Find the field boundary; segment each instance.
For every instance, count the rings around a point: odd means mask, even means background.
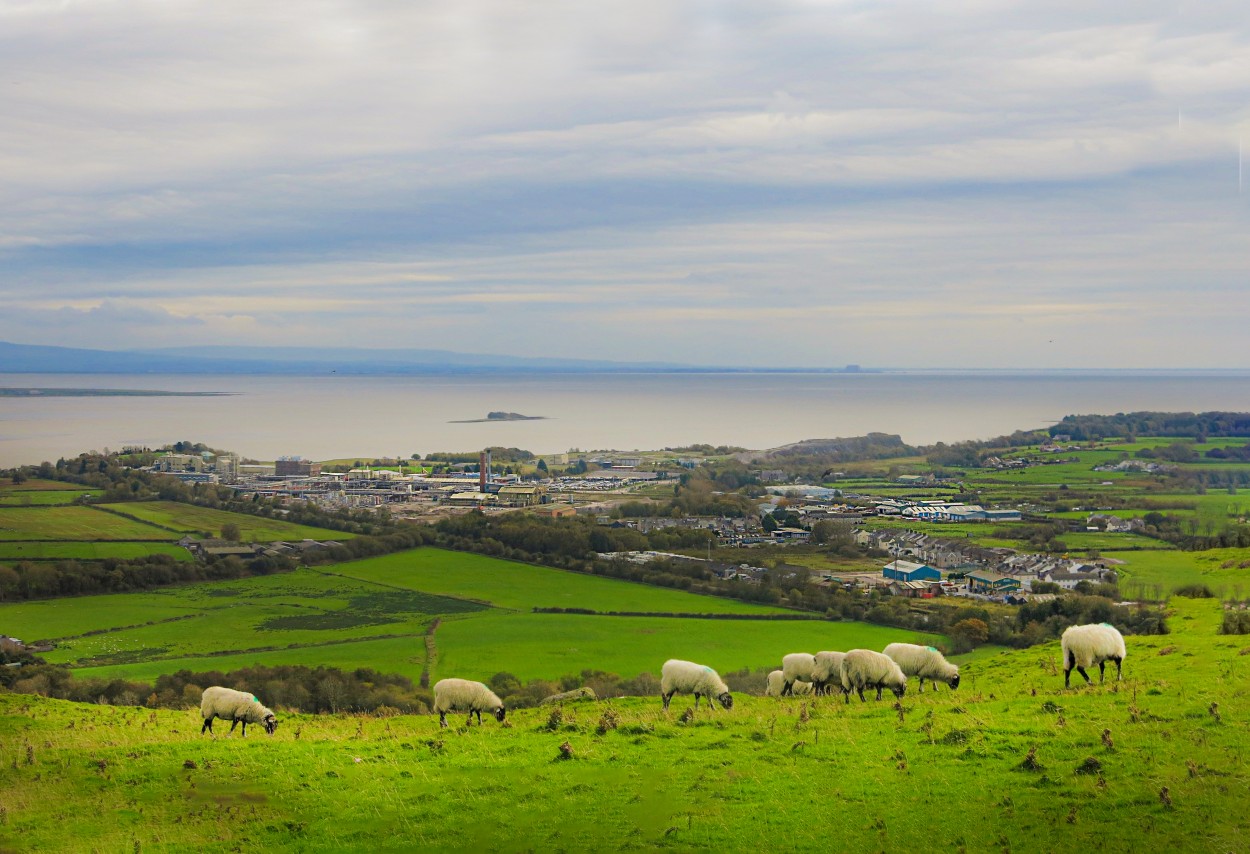
[[[191,532],[184,530],[179,530],[121,511],[115,509],[101,504],[89,505],[92,509],[111,514],[133,521],[175,534],[180,538],[197,532]]]
[[[531,613],[554,614],[563,614],[581,616],[627,617],[726,620],[779,621],[818,621],[841,622],[841,620],[832,620],[817,614],[737,614],[715,613],[675,612],[607,611],[602,611],[572,607],[544,607],[536,606],[531,609]]]
[[[430,674],[433,666],[437,660],[438,653],[435,634],[441,623],[441,617],[436,617],[427,629],[425,635],[426,659],[419,678],[419,683],[422,688],[429,688]]]
[[[188,659],[208,659],[241,655],[280,652],[289,650],[318,648],[375,641],[422,637],[420,633],[409,632],[330,640],[319,642],[296,643],[280,646],[271,646],[229,650],[218,650],[201,653],[186,652],[174,655],[152,657],[133,662],[115,662],[96,659],[81,659],[65,665],[73,669],[122,666],[133,664],[145,664]]]

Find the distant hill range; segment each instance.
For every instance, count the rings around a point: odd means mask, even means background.
[[[533,373],[678,373],[757,372],[757,369],[696,366],[664,362],[621,362],[597,360],[522,357],[422,349],[397,349],[203,346],[123,351],[97,350],[0,342],[0,373],[55,373],[271,374],[312,375],[321,374],[368,375],[449,374],[514,372]],[[761,372],[819,371],[823,369],[781,368]]]

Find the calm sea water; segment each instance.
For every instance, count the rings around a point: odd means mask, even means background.
[[[285,454],[321,459],[472,450],[491,445],[514,446],[542,453],[597,449],[636,450],[700,443],[766,448],[805,439],[860,435],[873,431],[898,434],[909,444],[984,438],[1051,424],[1067,414],[1149,410],[1182,411],[1225,410],[1250,411],[1250,373],[1071,375],[936,373],[857,374],[535,375],[501,376],[335,377],[0,374],[0,386],[148,389],[229,392],[231,397],[161,397],[0,398],[0,467],[51,460],[85,450],[162,444],[187,438],[266,461]],[[481,418],[494,409],[547,417],[540,421],[452,424],[451,420]]]

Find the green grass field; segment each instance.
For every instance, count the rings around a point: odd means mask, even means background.
[[[85,487],[76,484],[59,481],[31,478],[19,484],[15,484],[7,480],[0,482],[0,494],[6,494],[18,492],[47,491],[71,491],[78,492],[87,491],[96,492]]]
[[[504,669],[525,680],[536,678],[552,679],[591,668],[629,676],[648,671],[658,676],[662,663],[669,658],[694,659],[724,671],[780,665],[781,657],[790,652],[863,647],[879,649],[896,639],[933,645],[942,638],[862,623],[810,621],[784,622],[696,619],[611,617],[555,614],[514,614],[494,612],[443,623],[436,633],[439,656],[433,677],[462,676],[483,680]]]
[[[1134,584],[1144,584],[1167,593],[1180,586],[1191,584],[1207,584],[1218,595],[1227,596],[1239,591],[1241,596],[1250,595],[1250,549],[1216,549],[1198,552],[1175,551],[1135,552],[1104,552],[1103,555],[1125,561],[1125,566],[1115,568],[1123,573],[1130,589]]]
[[[280,520],[270,519],[174,502],[156,501],[101,505],[109,510],[126,514],[176,532],[189,533],[209,532],[216,537],[224,525],[232,523],[239,527],[242,540],[248,542],[265,542],[309,539],[326,540],[342,540],[352,538],[353,534],[291,523]]]
[[[790,613],[783,610],[444,550],[420,549],[405,553],[270,576],[166,588],[157,591],[0,605],[0,619],[7,632],[31,641],[54,638],[57,647],[44,657],[94,676],[150,678],[180,669],[222,669],[257,664],[332,664],[349,669],[367,667],[417,678],[425,662],[424,633],[435,615],[444,618],[435,638],[439,654],[434,676],[465,675],[484,679],[504,669],[523,679],[554,678],[589,668],[630,675],[657,670],[664,659],[704,653],[725,669],[765,666],[790,651],[877,646],[910,634],[862,623],[658,617],[622,617],[532,613],[533,607],[569,607],[653,613],[690,613],[740,616]],[[936,644],[940,638],[915,634],[915,640]]]
[[[424,548],[330,567],[328,571],[371,582],[389,584],[449,596],[482,600],[500,608],[527,610],[537,607],[575,607],[606,611],[742,614],[792,613],[778,608],[750,604],[724,598],[713,597],[486,557],[470,553]]]
[[[734,710],[680,718],[690,699],[680,696],[666,714],[655,697],[565,706],[562,720],[551,722],[549,709],[511,711],[507,724],[437,729],[437,718],[280,715],[277,734],[201,736],[198,710],[162,711],[81,705],[22,695],[0,695],[0,848],[6,850],[105,851],[219,849],[314,852],[443,850],[566,851],[666,848],[676,850],[1016,851],[1031,852],[1240,851],[1246,844],[1244,805],[1250,778],[1243,726],[1250,714],[1250,639],[1218,637],[1216,603],[1176,601],[1172,636],[1129,639],[1124,682],[1065,690],[1053,667],[1059,644],[989,655],[966,664],[960,690],[908,694],[901,703],[737,697]]]
[[[149,542],[34,542],[8,541],[0,543],[0,560],[18,561],[23,560],[75,560],[132,559],[154,554],[166,554],[180,562],[188,562],[194,559],[186,549],[171,543]]]
[[[92,507],[65,506],[61,507],[0,507],[0,540],[137,540],[168,541],[178,538],[174,534],[143,522],[124,518]]]
[[[0,506],[51,506],[72,504],[79,498],[85,496],[97,496],[102,494],[102,490],[78,489],[76,490],[41,490],[21,491],[11,490],[0,492]]]

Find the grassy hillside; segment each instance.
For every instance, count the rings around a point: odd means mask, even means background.
[[[93,507],[77,506],[41,506],[37,507],[0,507],[0,540],[57,540],[90,541],[143,540],[153,541],[177,539],[170,532],[145,522],[125,518]]]
[[[241,540],[247,542],[265,542],[309,539],[326,540],[340,540],[352,538],[353,534],[260,517],[169,501],[155,501],[100,505],[109,510],[128,515],[176,533],[197,534],[204,531],[216,536],[227,523],[238,525]]]
[[[730,713],[701,712],[685,723],[681,698],[666,715],[655,697],[571,706],[555,721],[546,708],[510,713],[509,724],[439,730],[433,716],[379,718],[282,715],[276,736],[199,736],[199,714],[79,705],[26,696],[0,694],[0,848],[7,850],[108,851],[207,847],[274,851],[575,850],[633,848],[894,851],[1231,851],[1244,849],[1244,804],[1250,772],[1243,750],[1250,678],[1246,639],[1218,637],[1218,603],[1180,600],[1170,637],[1130,638],[1124,683],[1065,690],[1053,668],[1059,645],[990,655],[965,665],[965,683],[958,691],[907,695],[900,704],[740,698]]]
[[[228,670],[255,664],[326,664],[350,670],[364,666],[417,679],[426,664],[425,633],[434,617],[440,618],[432,676],[457,675],[483,679],[506,669],[522,679],[555,678],[590,668],[632,676],[645,671],[656,672],[665,658],[704,652],[715,666],[731,669],[769,665],[792,650],[881,646],[899,633],[863,623],[746,620],[733,618],[791,613],[780,609],[439,549],[421,549],[387,556],[269,576],[162,589],[148,593],[122,594],[0,605],[0,621],[9,633],[27,640],[53,640],[56,646],[45,658],[78,668],[83,675],[148,679],[184,668]],[[575,607],[603,611],[720,615],[731,619],[689,619],[669,616],[623,617],[532,613],[534,607]],[[936,643],[936,636],[916,635],[916,639]]]

